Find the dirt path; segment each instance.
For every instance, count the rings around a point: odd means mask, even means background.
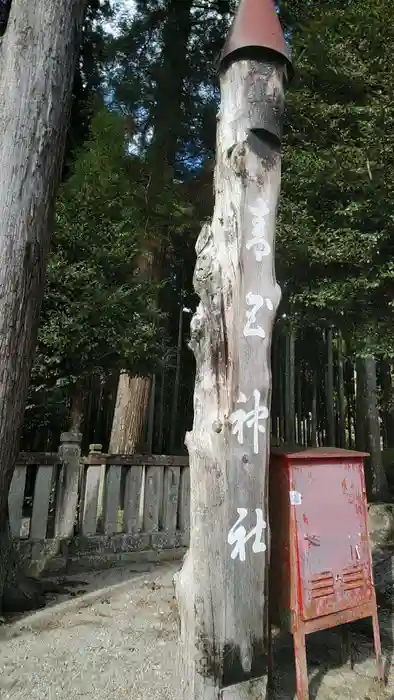
[[[50,608],[0,629],[0,700],[80,700],[177,700],[174,673],[177,634],[172,582],[175,566],[162,566],[149,573],[139,574],[125,569],[82,577],[85,594],[56,604]],[[382,698],[394,698],[394,687],[391,669],[391,655],[386,653],[390,682],[386,691],[379,690],[374,681],[375,668],[371,640],[355,634],[353,640],[356,663],[354,670],[341,667],[339,661],[339,640],[335,634],[328,632],[311,638],[308,651],[311,691],[311,699],[324,700],[378,700]],[[279,645],[276,654],[276,681],[275,700],[290,700],[294,695],[294,670],[290,640]]]

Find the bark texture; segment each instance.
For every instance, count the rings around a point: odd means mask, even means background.
[[[110,454],[133,454],[138,445],[142,443],[147,416],[147,412],[151,390],[151,377],[133,376],[123,369],[118,376],[117,392],[113,416],[109,449]],[[154,254],[148,252],[140,257],[138,268],[141,279],[152,280],[155,274],[154,263]]]
[[[85,4],[85,0],[18,0],[13,2],[7,28],[0,44],[0,362],[0,597],[6,607],[24,607],[28,594],[15,584],[18,569],[9,536],[7,499],[13,471],[19,448],[19,440],[35,348],[40,309],[44,288],[45,269],[51,233],[55,192],[58,183],[68,122],[72,83]]]
[[[191,326],[191,346],[195,354],[197,367],[194,400],[194,426],[187,438],[190,461],[191,489],[191,524],[190,547],[175,583],[180,615],[180,677],[179,700],[247,700],[266,695],[268,577],[269,547],[267,498],[271,391],[270,349],[273,323],[280,296],[274,269],[275,218],[280,185],[280,153],[278,140],[272,135],[278,128],[283,109],[283,68],[271,63],[239,60],[227,68],[221,78],[222,100],[218,127],[215,184],[216,202],[212,223],[204,225],[197,244],[197,261],[194,284],[201,301]]]
[[[192,0],[168,0],[166,10],[166,21],[163,29],[161,65],[158,71],[153,103],[153,139],[147,156],[152,166],[152,174],[147,195],[152,213],[157,209],[156,197],[161,195],[166,186],[173,181],[176,165],[179,136],[182,126],[182,115],[185,83],[185,79],[190,69],[187,57],[187,48],[192,26]],[[116,407],[114,419],[114,447],[123,443],[132,446],[142,442],[151,388],[151,377],[126,377],[122,374],[120,379],[118,392],[119,400]],[[140,269],[148,278],[159,280],[163,277],[163,252],[158,241],[154,239],[145,241],[150,249],[140,260]],[[123,438],[118,432],[119,425],[124,426],[126,434]],[[121,448],[112,452],[125,452]],[[128,417],[131,417],[132,423],[128,425]],[[148,219],[147,224],[148,232],[150,223]]]
[[[85,386],[81,383],[77,383],[72,393],[70,401],[70,418],[69,431],[75,433],[80,433],[85,417],[87,393]]]
[[[132,377],[126,372],[121,372],[119,379],[115,409],[109,449],[110,454],[133,454],[140,441],[144,426],[149,399],[150,387],[150,379],[142,377]]]

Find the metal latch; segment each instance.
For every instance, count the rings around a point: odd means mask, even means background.
[[[311,545],[318,546],[320,546],[320,538],[316,535],[311,535],[305,534],[304,537],[304,539],[308,541]]]

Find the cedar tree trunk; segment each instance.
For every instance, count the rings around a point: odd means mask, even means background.
[[[45,272],[52,226],[54,202],[63,156],[66,131],[68,126],[71,91],[86,0],[13,0],[7,28],[0,42],[0,346],[0,604],[5,608],[22,608],[29,605],[29,590],[22,583],[9,534],[7,501],[10,484],[19,448],[19,442],[36,342],[40,308],[44,290]]]

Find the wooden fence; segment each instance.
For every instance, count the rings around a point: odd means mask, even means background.
[[[190,525],[190,485],[188,459],[183,457],[126,455],[108,456],[92,449],[88,457],[82,459],[75,450],[71,459],[60,448],[59,453],[21,453],[13,476],[9,497],[9,509],[11,532],[26,560],[33,563],[33,570],[48,568],[62,570],[74,564],[83,569],[113,564],[115,560],[139,561],[181,557],[188,544]],[[76,480],[67,481],[68,471],[73,472],[77,463]],[[69,517],[71,512],[71,528],[65,530],[65,517]]]
[[[34,540],[43,540],[54,536],[54,499],[58,475],[62,464],[58,453],[20,453],[13,477],[8,500],[10,525],[13,537]]]
[[[189,532],[190,489],[188,459],[180,457],[158,456],[110,456],[104,458],[97,454],[93,454],[86,460],[83,476],[81,493],[83,494],[79,516],[79,530],[85,537],[100,533],[111,535],[121,533],[136,534],[142,532],[152,534],[160,532]]]

